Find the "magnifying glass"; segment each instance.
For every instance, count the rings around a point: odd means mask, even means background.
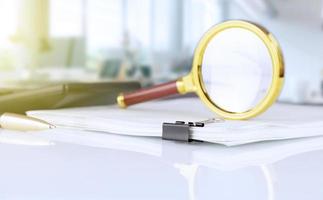
[[[123,108],[139,103],[164,97],[175,94],[183,94],[195,92],[206,106],[220,116],[226,119],[233,119],[240,120],[255,117],[269,108],[279,95],[283,84],[284,74],[284,62],[281,50],[278,43],[271,33],[261,26],[247,21],[234,20],[224,22],[213,27],[202,37],[195,51],[191,72],[187,75],[175,81],[155,86],[130,93],[119,95],[117,99],[118,105]]]

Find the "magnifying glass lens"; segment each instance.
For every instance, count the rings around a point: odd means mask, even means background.
[[[258,104],[261,103],[266,96],[271,86],[273,77],[273,65],[270,53],[265,44],[256,34],[246,29],[238,28],[229,28],[217,33],[211,40],[206,48],[203,56],[201,72],[204,89],[212,102],[219,108],[228,112],[239,113],[246,112],[253,108]]]

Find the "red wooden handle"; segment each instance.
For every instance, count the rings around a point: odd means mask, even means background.
[[[146,89],[142,89],[134,92],[119,95],[118,99],[118,103],[121,107],[125,107],[139,103],[160,98],[172,95],[177,94],[179,93],[177,87],[176,81],[171,81],[173,82],[170,82],[154,86]]]

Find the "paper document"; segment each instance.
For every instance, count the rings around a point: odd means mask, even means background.
[[[149,102],[130,107],[126,109],[121,109],[116,106],[105,106],[52,110],[30,111],[26,113],[30,116],[35,117],[46,121],[60,127],[72,128],[90,131],[96,131],[117,134],[139,136],[161,137],[162,133],[162,122],[189,121],[196,122],[215,117],[215,114],[206,108],[198,98],[181,98],[168,100]],[[191,133],[191,138],[193,139],[222,144],[230,146],[262,141],[287,139],[318,136],[323,135],[323,107],[316,106],[306,106],[282,104],[275,104],[264,114],[254,119],[245,121],[234,121],[226,120],[222,122],[206,124],[204,128],[198,127],[193,127]]]

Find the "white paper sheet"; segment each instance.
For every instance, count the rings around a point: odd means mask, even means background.
[[[29,111],[27,114],[34,117],[42,119],[60,127],[74,128],[83,130],[96,131],[125,135],[142,136],[161,137],[162,131],[162,122],[189,121],[200,121],[214,117],[214,114],[205,107],[198,98],[182,98],[170,100],[149,102],[134,106],[127,109],[121,109],[116,106],[106,106],[79,108],[55,110]],[[287,139],[318,136],[323,135],[323,107],[315,106],[306,106],[282,104],[276,104],[264,114],[254,119],[246,121],[231,121],[227,120],[224,122],[207,124],[202,128],[197,127],[192,129],[191,137],[194,139],[207,141],[231,146],[262,141]]]

